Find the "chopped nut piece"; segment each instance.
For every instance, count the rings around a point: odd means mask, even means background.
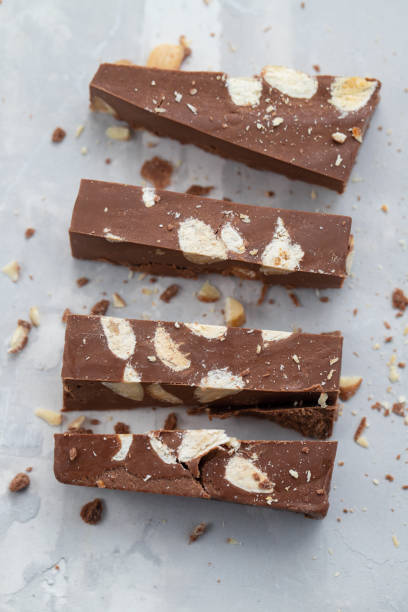
[[[93,315],[100,315],[104,316],[106,313],[109,307],[110,303],[110,301],[106,299],[102,299],[93,305],[90,312]]]
[[[76,458],[78,453],[76,448],[74,447],[69,449],[69,457],[70,461],[74,461]]]
[[[352,131],[352,135],[354,139],[360,143],[362,143],[363,139],[362,138],[362,133],[360,128],[358,127],[353,127],[351,131]]]
[[[17,282],[19,278],[20,272],[20,266],[18,262],[14,260],[2,267],[2,272],[8,276],[12,282]]]
[[[150,182],[158,189],[165,189],[170,184],[173,171],[173,163],[156,156],[149,160],[145,161],[140,171],[143,178]]]
[[[184,36],[180,36],[179,45],[162,44],[155,47],[151,52],[147,61],[147,67],[160,68],[170,70],[178,70],[184,60],[191,54],[191,50],[187,44]]]
[[[76,431],[82,428],[82,426],[85,420],[85,416],[84,415],[80,415],[68,424],[68,431]]]
[[[35,229],[33,228],[27,228],[25,231],[25,237],[26,239],[30,239],[35,233]]]
[[[66,308],[63,313],[61,319],[64,324],[68,321],[67,320],[68,316],[72,314],[72,311],[68,308]]]
[[[108,138],[119,141],[125,141],[129,140],[131,135],[130,130],[127,126],[122,126],[117,125],[113,126],[110,126],[106,129],[105,133]]]
[[[392,305],[393,307],[403,313],[408,305],[408,298],[400,288],[397,288],[393,291],[392,296]]]
[[[363,447],[364,448],[369,448],[369,443],[365,436],[359,436],[359,437],[355,439],[356,443]]]
[[[29,317],[32,324],[37,328],[40,324],[40,319],[39,310],[37,306],[32,306],[29,310]]]
[[[160,296],[160,299],[165,302],[168,303],[177,295],[180,289],[180,286],[176,284],[172,284],[165,289]]]
[[[392,540],[395,547],[398,548],[400,544],[399,545],[399,541],[396,535],[392,535]]]
[[[331,136],[334,141],[338,143],[343,144],[347,138],[347,135],[343,133],[339,132],[334,132],[336,133],[332,133]]]
[[[81,277],[76,280],[76,282],[77,286],[81,288],[82,287],[86,285],[90,282],[90,279],[86,277]]]
[[[51,410],[43,408],[38,408],[33,412],[36,416],[44,420],[51,426],[59,426],[62,422],[62,417],[61,413]]]
[[[93,525],[99,523],[101,519],[103,510],[102,500],[98,498],[84,505],[80,511],[80,515],[84,522],[88,523]]]
[[[57,143],[61,142],[65,138],[66,134],[65,130],[60,127],[58,127],[53,131],[52,138],[52,142]]]
[[[241,303],[236,299],[231,297],[227,297],[225,304],[225,319],[228,326],[235,327],[239,327],[243,325],[246,321],[245,309]]]
[[[202,186],[194,184],[193,183],[186,191],[187,194],[199,196],[205,196],[209,194],[214,188],[213,186]]]
[[[31,324],[24,320],[19,319],[17,326],[11,338],[10,343],[10,347],[7,352],[12,354],[20,352],[26,345],[28,341],[28,336],[30,332],[31,328]]]
[[[405,403],[404,401],[402,402],[398,402],[393,404],[392,408],[392,412],[397,415],[403,417],[405,416]]]
[[[215,302],[219,300],[221,295],[219,290],[207,280],[200,289],[198,293],[197,292],[197,297],[200,301],[205,302]]]
[[[203,522],[195,526],[191,532],[189,538],[189,543],[195,542],[197,539],[203,535],[207,528],[207,524]]]
[[[177,428],[177,417],[176,413],[173,412],[168,414],[165,420],[163,428],[165,430],[173,430]]]
[[[394,477],[390,474],[386,474],[385,477],[386,480],[390,482],[393,482],[394,481]]]
[[[81,125],[77,126],[75,133],[75,137],[78,138],[79,138],[83,131],[84,131],[85,127],[82,123]]]
[[[114,430],[116,434],[129,434],[130,432],[130,426],[122,422],[117,422],[114,426]]]
[[[9,485],[9,490],[12,492],[17,492],[22,490],[28,487],[30,483],[30,479],[28,475],[24,473],[18,473],[11,481]]]
[[[340,376],[340,398],[342,401],[346,401],[353,397],[359,388],[361,384],[363,379],[358,376]]]
[[[119,294],[115,292],[112,297],[113,297],[113,306],[116,308],[122,308],[126,306],[126,302],[125,301]]]
[[[388,211],[389,209],[387,204],[384,204],[380,207],[381,209],[384,213],[388,213]]]
[[[357,442],[366,427],[366,417],[363,417],[360,422],[354,435],[354,441],[356,441]]]

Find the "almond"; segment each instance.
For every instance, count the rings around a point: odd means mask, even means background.
[[[38,408],[33,412],[36,416],[46,421],[50,426],[56,426],[60,425],[62,421],[62,417],[61,413],[51,410],[43,408]]]
[[[106,129],[106,136],[111,139],[119,141],[126,141],[130,139],[130,129],[125,126],[111,126]]]
[[[239,327],[243,325],[246,321],[245,309],[241,303],[236,299],[231,297],[227,297],[225,304],[225,319],[228,326],[233,327]]]
[[[29,310],[29,317],[32,324],[37,328],[40,324],[40,318],[39,311],[38,307],[34,306],[32,306]]]
[[[184,36],[180,36],[180,45],[163,44],[156,46],[151,52],[147,61],[147,67],[157,68],[171,70],[178,70],[186,57],[192,53],[185,40]]]
[[[113,299],[113,306],[116,308],[122,308],[126,306],[127,305],[125,301],[119,294],[115,292],[112,297]]]
[[[10,341],[10,348],[8,349],[8,353],[18,353],[24,348],[28,341],[28,336],[31,329],[31,324],[24,320],[18,320],[18,324],[16,329],[13,334]]]

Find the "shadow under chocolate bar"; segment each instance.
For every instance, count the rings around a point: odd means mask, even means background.
[[[92,410],[181,405],[191,409],[209,410],[210,416],[234,416],[240,412],[264,417],[294,428],[306,435],[323,438],[331,434],[338,401],[342,351],[342,338],[339,332],[328,334],[313,334],[237,328],[189,323],[137,320],[81,315],[70,315],[67,320],[62,376],[64,392],[64,410]]]
[[[74,209],[69,232],[73,256],[82,259],[103,260],[153,274],[180,276],[194,278],[201,274],[210,272],[294,287],[334,288],[341,287],[350,269],[353,251],[350,217],[244,205],[180,193],[91,180],[82,180]]]
[[[55,435],[54,472],[57,479],[64,484],[219,500],[302,513],[311,518],[323,518],[327,513],[329,505],[328,500],[337,442],[275,441],[242,441],[230,437],[222,430],[203,430],[152,431],[145,434],[120,434],[116,435],[68,433]]]
[[[91,108],[95,111],[106,112],[127,123],[134,129],[144,128],[158,135],[175,139],[184,144],[193,144],[209,152],[244,163],[257,169],[270,170],[297,179],[343,192],[349,178],[360,146],[374,110],[379,101],[380,81],[373,79],[356,77],[310,76],[302,72],[280,66],[266,66],[258,77],[250,78],[234,78],[220,72],[193,72],[168,70],[134,65],[106,64],[100,66],[90,85]]]

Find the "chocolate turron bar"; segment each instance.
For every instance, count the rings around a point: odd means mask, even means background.
[[[64,389],[64,410],[120,409],[147,406],[165,406],[182,405],[208,411],[209,415],[225,417],[244,413],[271,419],[307,435],[322,438],[330,435],[336,414],[342,351],[342,338],[339,332],[317,335],[312,334],[236,328],[190,323],[136,320],[80,315],[70,315],[67,322],[62,374]]]
[[[270,170],[284,174],[291,178],[322,185],[340,192],[344,191],[370,119],[379,100],[380,81],[357,77],[310,76],[302,72],[280,66],[266,66],[258,77],[250,78],[234,78],[220,72],[190,72],[166,70],[133,65],[101,64],[90,85],[91,108],[96,111],[108,112],[136,129],[144,128],[160,136],[170,137],[256,168]]]
[[[68,433],[55,435],[54,473],[59,481],[68,484],[211,499],[299,512],[314,518],[323,518],[329,508],[328,498],[337,442],[263,441],[241,441],[230,437],[222,430],[203,430],[168,431],[162,430],[141,434],[125,434],[113,435]]]
[[[350,217],[250,206],[184,194],[106,182],[82,180],[73,213],[70,231],[71,248],[74,258],[104,260],[154,274],[195,277],[201,273],[214,272],[288,286],[324,288],[341,287],[350,267],[353,250]]]

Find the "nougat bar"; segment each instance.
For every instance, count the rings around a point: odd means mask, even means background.
[[[330,435],[336,414],[342,351],[342,338],[339,332],[328,334],[313,334],[237,328],[205,324],[122,319],[105,316],[70,315],[67,320],[62,374],[64,394],[63,410],[117,409],[150,406],[166,406],[181,405],[203,411],[207,409],[210,415],[233,416],[242,409],[273,420],[276,412],[276,420],[305,434],[323,438]]]
[[[145,434],[122,434],[114,435],[69,433],[55,435],[54,471],[57,479],[66,484],[219,500],[302,513],[313,518],[323,518],[327,513],[329,505],[328,499],[337,443],[333,442],[271,441],[243,441],[230,437],[222,430],[203,429],[199,430],[152,431]]]
[[[82,180],[74,209],[69,232],[73,256],[82,259],[104,260],[156,275],[170,275],[196,278],[200,273],[214,272],[249,279],[256,279],[266,283],[297,287],[332,288],[341,286],[350,268],[353,251],[353,241],[350,235],[351,217],[244,205],[180,193],[91,180]]]
[[[90,83],[91,108],[96,111],[108,112],[136,129],[144,128],[158,135],[173,138],[184,144],[193,144],[213,153],[244,163],[252,167],[281,173],[293,179],[298,179],[343,192],[348,180],[371,117],[379,100],[380,81],[369,78],[338,76],[311,76],[287,67],[268,65],[254,78],[231,77],[222,72],[194,72],[167,70],[134,65],[126,65],[103,63]]]

